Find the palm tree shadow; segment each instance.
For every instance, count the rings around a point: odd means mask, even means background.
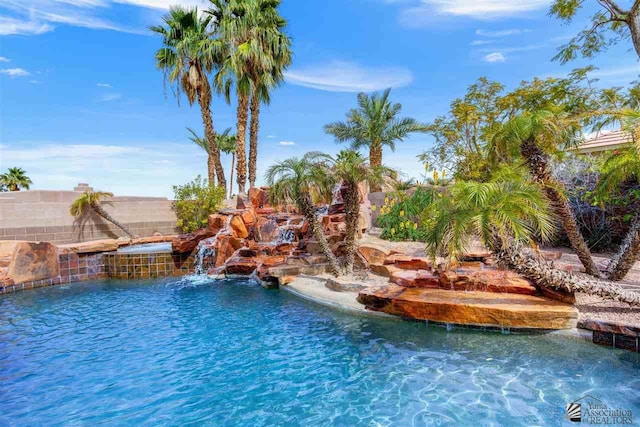
[[[85,229],[88,224],[93,224],[95,227],[95,232],[104,235],[109,238],[116,239],[120,237],[110,229],[109,225],[100,215],[96,214],[93,210],[89,210],[74,220],[73,227],[77,232],[77,239],[81,241],[85,240],[86,237],[92,238],[96,237],[94,233],[89,236],[85,235]]]

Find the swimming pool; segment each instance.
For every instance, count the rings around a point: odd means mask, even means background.
[[[57,286],[3,296],[0,301],[0,425],[96,425],[183,425],[187,424],[267,426],[278,425],[562,425],[566,404],[588,394],[613,407],[633,411],[635,423],[640,415],[640,360],[635,353],[606,349],[566,337],[535,335],[507,335],[469,330],[452,330],[404,321],[353,316],[309,303],[278,290],[267,291],[248,281],[221,281],[176,278],[151,281],[111,281]]]

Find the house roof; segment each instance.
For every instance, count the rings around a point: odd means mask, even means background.
[[[632,138],[629,133],[621,130],[614,131],[602,131],[588,138],[576,148],[571,150],[581,154],[594,153],[618,149],[632,142]]]

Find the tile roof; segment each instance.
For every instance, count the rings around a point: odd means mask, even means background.
[[[621,130],[617,130],[615,131],[602,131],[593,136],[588,138],[576,148],[571,150],[582,154],[612,150],[623,147],[624,145],[628,144],[633,140],[630,134]]]

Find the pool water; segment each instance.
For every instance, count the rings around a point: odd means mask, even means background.
[[[640,418],[640,359],[636,353],[601,348],[578,340],[555,336],[506,334],[442,328],[397,320],[352,316],[304,301],[279,290],[266,291],[249,281],[213,281],[206,279],[167,279],[151,281],[112,281],[59,286],[12,294],[0,298],[0,425],[214,425],[272,426],[277,425],[401,426],[446,425],[564,425],[564,405],[588,393],[612,407],[633,411],[636,424]]]

